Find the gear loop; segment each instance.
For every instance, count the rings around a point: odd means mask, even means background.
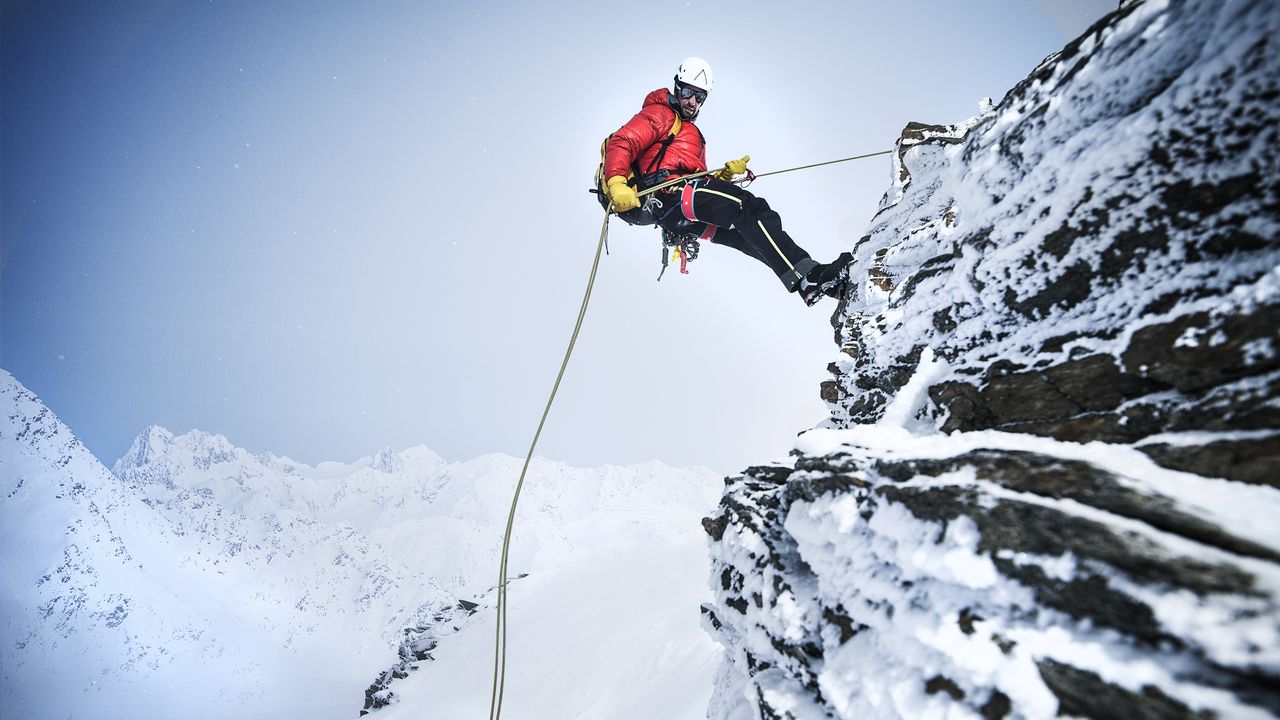
[[[662,234],[663,244],[669,248],[681,248],[690,261],[696,258],[700,249],[699,239],[696,235],[678,233],[667,229],[663,229]]]
[[[660,281],[670,260],[680,259],[680,274],[688,274],[687,264],[697,258],[700,248],[699,238],[693,234],[674,231],[666,228],[662,228],[661,238],[662,242],[661,253],[662,268],[657,279]]]

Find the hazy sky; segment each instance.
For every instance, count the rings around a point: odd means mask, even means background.
[[[632,116],[646,92],[668,83],[680,58],[697,54],[710,60],[717,82],[700,119],[713,164],[749,153],[758,172],[890,148],[906,121],[956,122],[975,114],[984,95],[998,99],[1040,61],[1113,6],[1114,2],[924,0],[909,7],[867,2],[393,2],[6,2],[3,6],[3,96],[0,105],[0,364],[42,397],[109,466],[147,424],[222,433],[241,446],[315,464],[425,443],[452,461],[496,451],[524,455],[558,368],[586,281],[602,215],[588,189],[602,138]],[[615,223],[582,335],[538,452],[580,465],[658,460],[730,471],[786,453],[793,435],[826,416],[817,388],[836,352],[829,323],[833,302],[807,309],[760,264],[723,247],[707,247],[686,276],[659,273],[658,233]],[[853,246],[889,183],[889,160],[881,158],[759,180],[752,188],[780,211],[788,231],[821,262]]]

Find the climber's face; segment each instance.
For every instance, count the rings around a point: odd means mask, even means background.
[[[701,106],[705,101],[707,97],[707,92],[701,89],[682,84],[677,84],[675,94],[682,116],[686,118],[695,118]]]

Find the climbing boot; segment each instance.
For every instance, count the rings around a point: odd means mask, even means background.
[[[849,252],[843,252],[832,262],[813,266],[797,286],[797,292],[808,306],[812,306],[821,300],[823,296],[838,297],[848,275],[842,271],[852,262],[854,256]]]

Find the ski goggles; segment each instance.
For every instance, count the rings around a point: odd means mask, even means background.
[[[706,91],[685,85],[677,85],[676,89],[678,96],[682,99],[688,99],[693,98],[700,104],[705,102],[708,94]]]

